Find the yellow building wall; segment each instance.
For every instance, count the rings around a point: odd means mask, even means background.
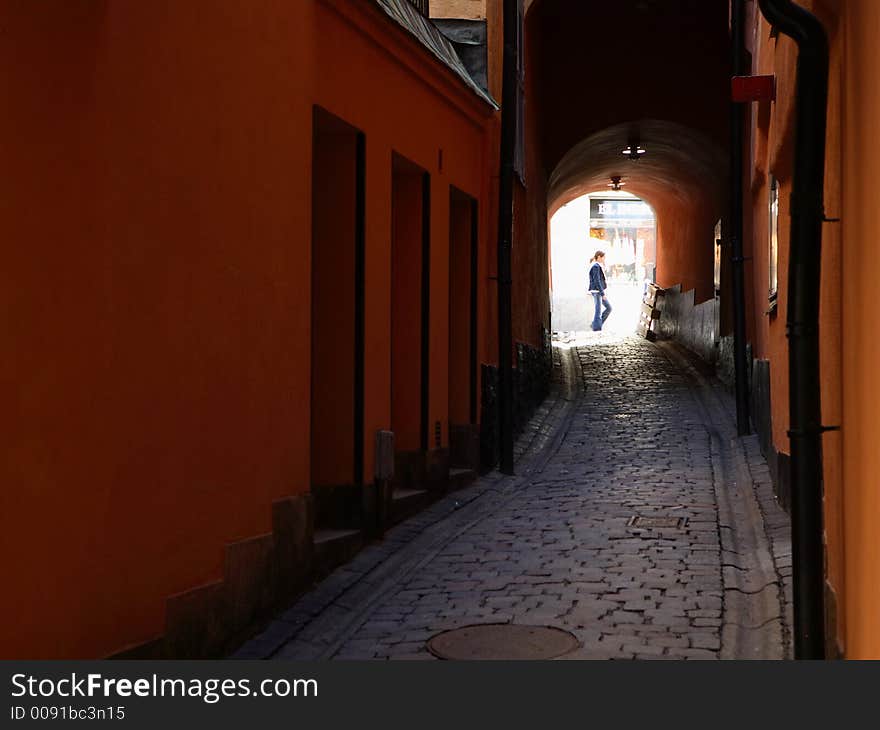
[[[452,19],[486,20],[487,0],[430,0],[430,14],[431,18]]]

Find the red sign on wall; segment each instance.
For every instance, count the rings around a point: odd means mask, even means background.
[[[758,75],[756,76],[737,76],[732,78],[732,99],[736,102],[745,103],[759,101],[775,101],[775,75]]]

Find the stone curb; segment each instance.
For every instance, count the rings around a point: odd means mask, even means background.
[[[786,613],[781,591],[781,578],[759,497],[759,487],[752,478],[745,444],[736,436],[725,400],[729,400],[719,384],[713,383],[699,373],[679,346],[665,341],[657,346],[694,382],[693,394],[705,418],[705,424],[712,441],[712,453],[718,514],[718,523],[722,549],[722,576],[724,591],[721,659],[782,659],[786,657]]]

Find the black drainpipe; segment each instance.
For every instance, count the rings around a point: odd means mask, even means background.
[[[730,215],[728,236],[732,267],[734,323],[734,361],[737,426],[739,436],[750,434],[748,381],[747,374],[745,285],[743,245],[743,155],[744,103],[731,101],[730,114],[730,132],[731,136],[730,155]],[[744,74],[745,41],[744,36],[745,14],[744,0],[731,0],[731,71],[733,76],[740,76]]]
[[[499,419],[500,471],[505,474],[514,474],[513,453],[513,407],[512,338],[511,251],[512,247],[514,160],[516,137],[517,96],[518,22],[518,0],[504,0],[503,11],[503,29],[504,41],[501,128],[501,161],[499,187],[499,236],[497,258],[499,372]]]
[[[791,234],[788,291],[787,335],[789,340],[789,377],[792,498],[792,530],[794,583],[795,659],[825,659],[822,440],[819,365],[819,298],[821,271],[821,246],[824,205],[823,198],[829,55],[826,32],[817,18],[790,0],[758,0],[762,13],[775,28],[794,39],[798,46],[794,175],[791,203]]]

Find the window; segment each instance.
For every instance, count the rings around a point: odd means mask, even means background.
[[[768,286],[769,311],[774,311],[777,303],[778,287],[778,221],[779,205],[778,182],[771,174],[770,179],[769,208],[769,279]]]

